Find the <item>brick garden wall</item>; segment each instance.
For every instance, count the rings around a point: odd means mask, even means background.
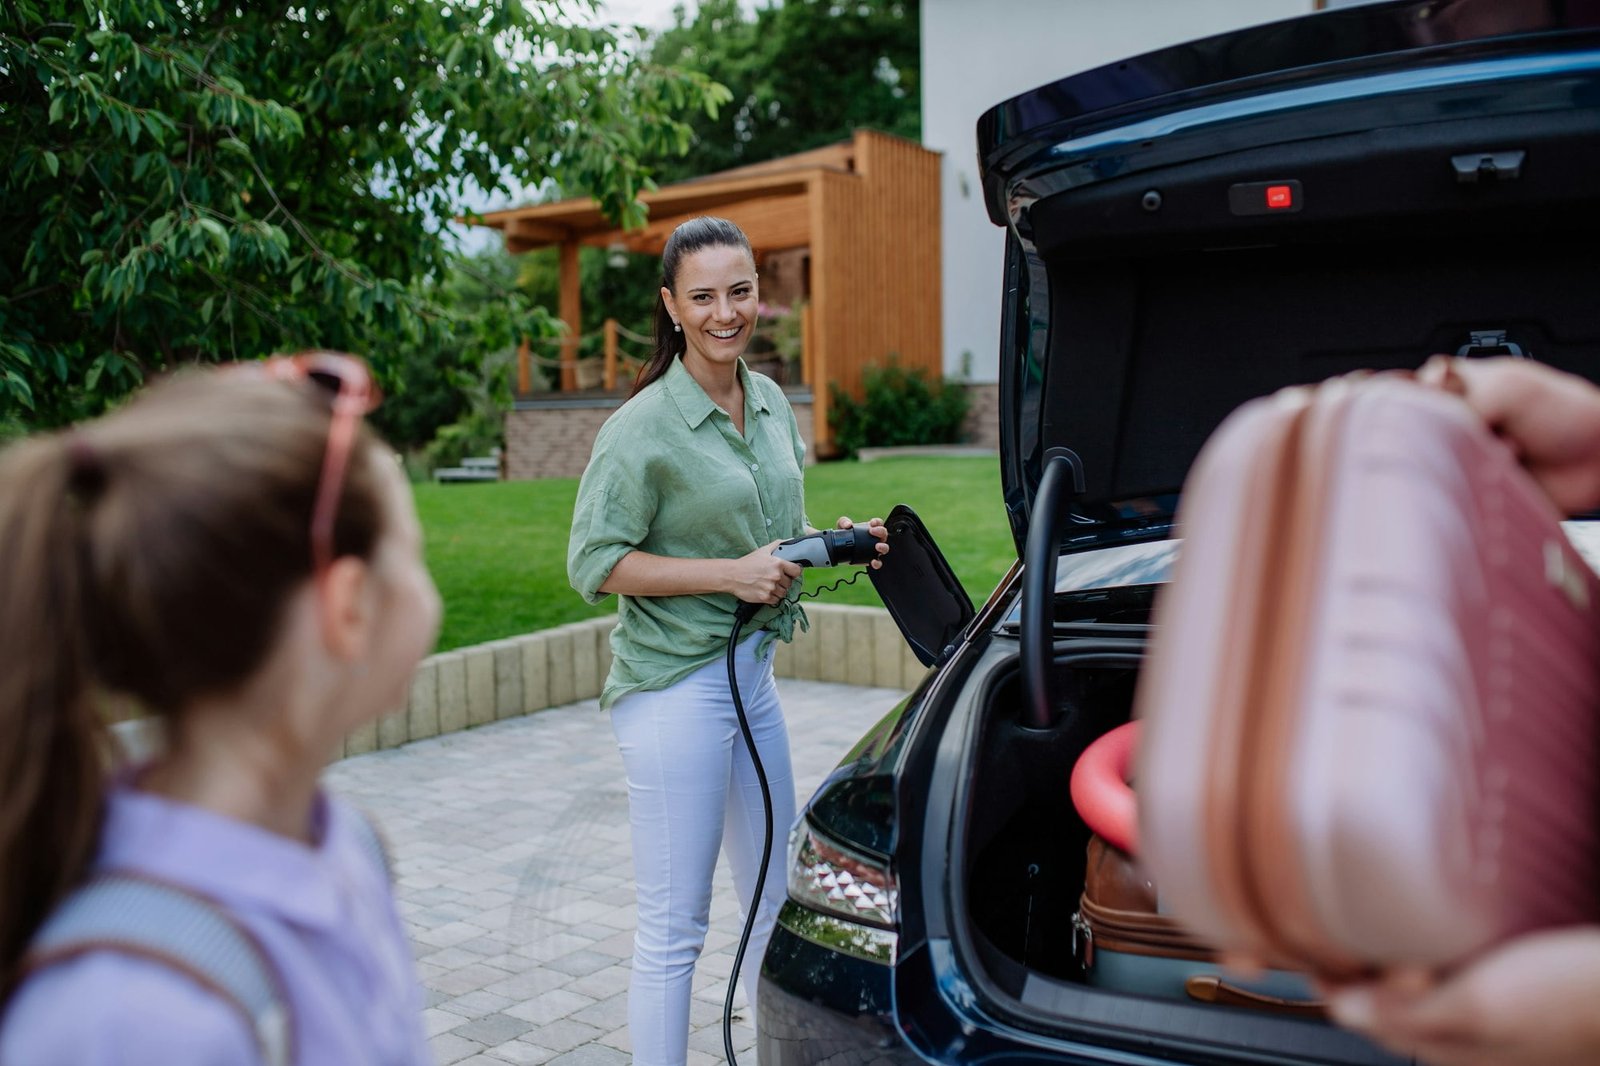
[[[963,431],[966,445],[998,451],[999,447],[998,405],[999,395],[999,384],[974,384],[967,386],[970,397],[970,407]]]
[[[622,402],[622,395],[587,398],[520,401],[506,416],[507,479],[520,480],[549,477],[581,477],[601,425]],[[965,428],[966,444],[997,451],[998,447],[998,384],[967,385],[973,399]],[[788,396],[809,451],[813,448],[810,391],[795,391]]]
[[[507,478],[511,480],[581,476],[590,456],[594,440],[602,424],[625,398],[617,395],[584,399],[519,401],[506,418]],[[810,391],[796,391],[788,396],[809,452],[813,445]]]
[[[594,439],[603,423],[619,404],[615,399],[595,402],[588,406],[537,406],[521,403],[506,416],[505,429],[507,462],[506,477],[512,481],[552,477],[579,477],[587,464]]]

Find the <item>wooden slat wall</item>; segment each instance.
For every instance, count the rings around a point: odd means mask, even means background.
[[[770,251],[807,246],[810,240],[810,216],[806,192],[800,192],[761,197],[724,205],[707,212],[731,220],[742,229],[755,247]],[[653,218],[644,228],[626,233],[613,231],[585,239],[586,243],[607,245],[613,240],[621,240],[631,251],[659,255],[674,228],[695,214],[670,214]]]
[[[868,131],[857,131],[855,174],[821,173],[814,180],[812,200],[812,300],[815,312],[814,395],[815,438],[820,455],[833,451],[827,416],[831,403],[826,383],[833,382],[859,398],[863,371],[868,365],[883,365],[893,352],[903,368],[922,368],[934,377],[941,376],[939,156],[914,143]]]
[[[586,204],[540,205],[519,214],[504,213],[508,246],[513,252],[554,237],[562,237],[561,313],[576,337],[580,309],[576,267],[578,243],[625,242],[631,249],[659,254],[667,235],[687,215],[704,211],[724,215],[739,224],[761,252],[810,245],[810,323],[806,343],[807,381],[813,392],[813,438],[819,456],[835,454],[827,418],[831,407],[830,382],[859,398],[865,367],[884,364],[893,352],[902,366],[942,375],[940,295],[940,156],[911,141],[870,131],[858,131],[851,143],[789,158],[788,165],[825,160],[840,169],[810,169],[774,185],[748,176],[674,186],[644,198],[654,203],[654,218],[644,229],[626,234],[602,227],[586,233],[569,217],[560,227],[544,213],[590,209]],[[528,389],[526,354],[519,361],[519,391]],[[577,385],[571,370],[563,368],[562,388],[569,391]],[[569,342],[562,352],[569,361],[576,353]]]

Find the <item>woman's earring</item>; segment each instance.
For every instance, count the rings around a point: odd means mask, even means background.
[[[674,322],[673,329],[674,327],[674,332],[681,332],[681,324]]]

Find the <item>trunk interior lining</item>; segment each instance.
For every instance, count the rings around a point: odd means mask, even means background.
[[[1103,1027],[1109,1041],[1132,1047],[1176,1040],[1189,1048],[1206,1045],[1235,1062],[1241,1054],[1275,1062],[1309,1062],[1393,1066],[1398,1062],[1353,1035],[1318,1023],[1242,1010],[1110,992],[1087,985],[1072,949],[1072,917],[1083,887],[1088,831],[1076,814],[1068,791],[1071,768],[1090,742],[1131,717],[1137,667],[1091,661],[1078,665],[1057,662],[1053,677],[1059,716],[1055,729],[1038,731],[1023,724],[1021,676],[1014,663],[1000,670],[987,688],[973,757],[961,874],[969,937],[986,980],[1028,1013],[1070,1021],[1081,1037],[1083,1025]]]

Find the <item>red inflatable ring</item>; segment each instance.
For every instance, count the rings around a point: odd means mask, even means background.
[[[1139,722],[1132,721],[1105,733],[1085,750],[1074,767],[1070,781],[1071,797],[1079,815],[1088,828],[1115,847],[1131,855],[1137,855],[1137,809],[1135,795],[1127,780],[1131,761],[1138,740]]]

